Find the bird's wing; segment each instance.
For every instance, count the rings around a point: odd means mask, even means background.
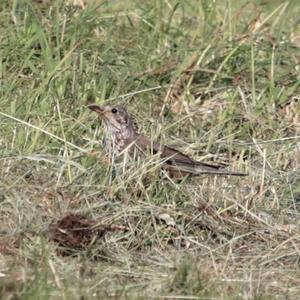
[[[139,135],[136,139],[136,143],[137,147],[144,151],[150,151],[154,154],[161,153],[161,158],[167,161],[166,162],[166,163],[171,164],[176,164],[177,160],[179,162],[190,164],[193,164],[194,161],[188,156],[184,154],[177,150],[167,146],[162,145],[156,142],[152,142],[151,140],[146,137],[142,135]]]
[[[148,149],[153,151],[153,155],[160,152],[162,159],[166,162],[164,162],[168,168],[172,168],[180,171],[189,173],[194,174],[213,174],[222,175],[243,176],[248,175],[244,173],[234,172],[224,169],[220,166],[208,164],[203,162],[196,161],[192,159],[188,156],[177,150],[170,147],[151,142],[149,139],[141,135],[139,135],[136,140],[136,143],[139,148],[144,151]]]
[[[207,163],[196,161],[192,159],[187,155],[186,155],[179,151],[170,147],[165,146],[162,155],[165,158],[170,158],[166,161],[175,165],[179,164],[180,165],[185,164],[190,165],[194,167],[201,167],[206,168],[212,170],[217,170],[221,168],[221,166],[216,165],[212,165]]]

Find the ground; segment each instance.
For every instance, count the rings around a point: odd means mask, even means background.
[[[97,298],[154,299],[295,299],[300,295],[300,226],[300,74],[300,4],[296,1],[179,1],[167,0],[145,1],[34,1],[2,1],[0,12],[0,173],[0,221],[0,294],[3,299],[81,299]],[[157,158],[151,155],[128,161],[125,167],[120,160],[112,167],[101,148],[103,128],[96,115],[86,108],[91,102],[123,104],[135,118],[139,130],[152,138],[176,147],[196,159],[225,165],[228,169],[249,173],[247,177],[220,177],[204,175],[173,182],[160,170]]]

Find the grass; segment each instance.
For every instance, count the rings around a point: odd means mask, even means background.
[[[300,293],[299,249],[300,169],[299,141],[300,137],[299,19],[300,5],[295,1],[129,1],[15,1],[1,1],[0,20],[0,163],[1,167],[0,194],[1,217],[0,262],[0,294],[2,299],[83,299],[87,298],[224,299],[295,299]],[[180,183],[173,183],[160,170],[154,158],[141,158],[124,169],[121,162],[113,168],[105,164],[101,150],[102,126],[86,106],[90,102],[105,103],[123,103],[135,117],[141,132],[181,149],[196,158],[228,164],[232,169],[249,172],[247,178],[234,178],[207,176],[189,178]],[[61,256],[57,244],[49,238],[49,226],[70,213],[80,213],[109,226],[119,226],[127,230],[108,232],[83,249],[74,249],[71,255]]]

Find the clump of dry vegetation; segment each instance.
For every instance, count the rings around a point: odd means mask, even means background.
[[[260,3],[256,1],[199,2],[151,1],[140,3],[133,1],[58,1],[7,1],[0,10],[0,86],[0,176],[0,217],[1,223],[0,250],[0,294],[2,298],[150,298],[197,299],[201,298],[254,299],[294,298],[299,295],[300,201],[299,48],[298,29],[300,5],[295,1]],[[247,177],[240,178],[205,176],[188,178],[179,183],[173,182],[160,169],[154,157],[140,158],[125,165],[121,162],[110,165],[101,150],[102,126],[85,106],[91,102],[122,102],[135,117],[140,131],[182,150],[195,158],[222,164],[249,173]]]
[[[103,224],[94,220],[92,220],[85,216],[81,214],[70,213],[63,217],[55,223],[51,224],[49,229],[50,233],[50,239],[57,243],[59,246],[59,254],[66,255],[72,253],[73,250],[82,250],[86,249],[92,245],[95,241],[103,237],[104,233],[111,231],[124,230],[124,228],[118,226]]]

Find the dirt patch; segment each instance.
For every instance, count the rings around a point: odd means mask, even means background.
[[[70,213],[59,220],[55,223],[50,226],[50,239],[56,242],[59,246],[59,250],[60,254],[69,254],[73,250],[83,250],[92,244],[97,240],[103,237],[106,232],[112,232],[116,231],[125,230],[125,227],[113,225],[104,224],[96,220],[91,219],[86,216],[82,214],[76,214]]]

